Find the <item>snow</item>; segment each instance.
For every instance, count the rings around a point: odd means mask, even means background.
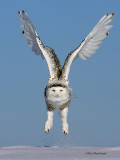
[[[120,158],[120,147],[59,147],[55,146],[51,147],[42,147],[24,146],[12,146],[8,147],[0,147],[0,160],[81,160],[79,159],[84,160],[119,160]]]

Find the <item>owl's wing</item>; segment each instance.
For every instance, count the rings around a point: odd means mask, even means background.
[[[82,42],[78,47],[78,48],[73,51],[74,52],[69,53],[66,59],[62,70],[62,74],[61,79],[67,82],[68,82],[68,77],[70,69],[71,64],[75,58],[76,59],[79,56],[81,59],[86,60],[93,55],[100,46],[101,43],[109,33],[108,32],[109,29],[113,27],[110,25],[106,25],[112,21],[114,13],[113,15],[113,13],[111,14],[107,14],[101,18],[101,19],[98,23],[88,35]]]
[[[18,12],[20,15],[20,20],[24,23],[20,25],[22,26],[20,27],[24,30],[22,32],[25,37],[27,40],[29,45],[32,49],[32,51],[34,51],[36,55],[40,55],[41,53],[42,58],[45,58],[47,62],[49,70],[50,75],[49,80],[57,80],[59,78],[61,70],[61,66],[59,61],[53,49],[49,47],[45,46],[44,46],[37,33],[31,21],[25,11],[18,11]]]

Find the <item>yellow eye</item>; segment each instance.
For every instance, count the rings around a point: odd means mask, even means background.
[[[55,89],[51,90],[54,92],[55,92]]]
[[[63,92],[62,88],[60,91],[61,92]]]

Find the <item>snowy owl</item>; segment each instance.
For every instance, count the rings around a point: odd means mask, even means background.
[[[22,32],[25,37],[27,40],[29,45],[35,53],[37,55],[41,55],[41,57],[45,59],[48,65],[49,71],[49,78],[47,87],[45,89],[44,96],[45,94],[45,99],[47,107],[47,121],[46,121],[44,130],[47,134],[49,132],[53,125],[53,115],[55,110],[58,109],[60,110],[60,113],[62,125],[62,130],[64,134],[68,134],[69,130],[69,129],[67,121],[68,108],[71,100],[72,94],[72,90],[69,86],[68,76],[72,62],[78,57],[79,57],[84,60],[86,60],[93,55],[100,46],[101,43],[109,33],[108,30],[112,28],[112,25],[108,25],[113,19],[113,13],[111,14],[107,13],[106,15],[102,17],[98,23],[88,35],[75,50],[68,54],[68,55],[62,68],[59,60],[53,49],[47,46],[44,46],[33,25],[31,21],[25,11],[17,11],[20,15],[20,20],[24,23],[20,25],[23,30]]]

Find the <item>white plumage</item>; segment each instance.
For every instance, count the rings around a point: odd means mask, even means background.
[[[98,23],[88,35],[82,42],[78,47],[78,48],[69,54],[68,55],[68,56],[65,62],[63,69],[63,76],[65,80],[68,80],[68,77],[70,69],[71,64],[76,57],[79,56],[81,59],[86,60],[93,55],[100,46],[101,43],[106,37],[109,33],[108,32],[109,29],[113,27],[111,25],[107,26],[107,24],[111,22],[113,18],[113,15],[115,14],[106,14]]]
[[[108,25],[112,20],[114,14],[107,14],[101,18],[101,19],[98,23],[88,35],[81,43],[73,52],[69,53],[62,68],[61,67],[60,62],[52,48],[45,46],[44,46],[37,33],[33,25],[25,11],[19,11],[20,16],[20,20],[24,23],[20,25],[23,30],[22,32],[27,40],[29,45],[35,53],[36,55],[40,55],[41,53],[42,58],[45,58],[48,65],[49,71],[49,78],[48,85],[45,89],[45,97],[46,103],[48,110],[47,114],[48,118],[45,125],[45,132],[50,132],[48,131],[52,128],[53,122],[53,114],[55,109],[60,109],[60,112],[62,124],[62,129],[65,134],[68,134],[68,130],[67,117],[68,109],[71,99],[72,94],[72,90],[68,85],[68,77],[71,65],[74,59],[78,58],[79,57],[84,60],[86,60],[93,55],[100,46],[101,43],[106,37],[109,33],[108,30],[112,28],[112,25]]]

